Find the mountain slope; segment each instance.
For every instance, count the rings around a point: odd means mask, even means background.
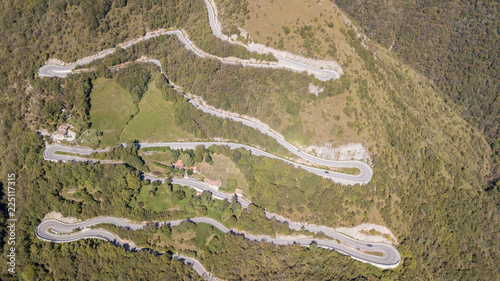
[[[310,21],[290,26],[290,39],[284,39],[283,49],[292,48],[296,38],[301,45],[289,51],[298,52],[333,35],[335,52],[318,51],[316,56],[337,59],[346,71],[342,79],[332,82],[319,82],[302,74],[222,65],[216,61],[196,58],[174,43],[155,49],[153,43],[143,43],[144,54],[158,55],[167,68],[169,78],[182,85],[185,90],[200,95],[213,104],[233,92],[245,98],[246,106],[239,99],[227,100],[224,108],[257,117],[296,142],[306,145],[356,141],[365,143],[372,153],[375,173],[371,184],[347,189],[325,184],[324,195],[315,195],[316,202],[333,195],[346,202],[340,206],[352,206],[365,211],[353,212],[351,207],[341,216],[353,224],[378,218],[397,234],[403,259],[402,265],[395,270],[383,272],[336,254],[325,261],[334,266],[337,258],[342,260],[342,269],[334,275],[352,278],[447,279],[498,279],[498,207],[492,195],[483,190],[485,176],[489,170],[488,156],[491,152],[483,137],[456,114],[433,85],[425,78],[397,60],[377,45],[357,39],[355,30],[344,24],[336,7],[320,1],[322,8]],[[2,209],[6,207],[6,174],[14,171],[19,175],[17,197],[19,222],[17,236],[20,245],[17,260],[19,267],[27,277],[54,278],[63,262],[72,261],[73,256],[59,253],[77,247],[86,252],[109,248],[83,242],[70,246],[55,246],[48,256],[54,259],[40,261],[40,250],[53,248],[35,239],[34,228],[45,211],[55,206],[63,206],[75,214],[79,213],[78,205],[65,202],[58,196],[62,186],[60,181],[48,175],[67,174],[67,165],[46,163],[41,156],[43,145],[41,137],[27,126],[27,117],[33,101],[41,96],[40,102],[48,116],[59,116],[60,107],[52,104],[53,95],[65,102],[64,97],[72,97],[70,105],[82,109],[75,111],[88,118],[86,94],[92,74],[77,76],[66,81],[35,78],[36,69],[50,56],[67,54],[65,58],[69,61],[115,44],[114,38],[127,38],[128,29],[116,24],[108,29],[96,3],[89,2],[98,12],[88,7],[87,1],[60,1],[50,5],[39,2],[16,1],[3,4],[0,36],[5,43],[0,48],[0,87],[1,91],[0,146],[1,179],[4,192]],[[171,23],[162,21],[170,12],[166,7],[175,1],[160,2],[155,5],[144,0],[144,7],[130,1],[109,1],[104,14],[142,25],[168,28]],[[126,174],[131,183],[138,181],[136,172],[124,167],[75,165],[79,172],[97,170],[120,183],[125,195],[132,194],[138,185],[119,180]],[[76,40],[67,44],[59,36],[59,27],[64,25],[63,13],[74,16],[70,22],[84,22],[89,29],[103,30],[97,33],[82,32],[78,25],[68,25],[68,31]],[[266,179],[255,178],[267,183],[261,187],[297,190],[301,187],[293,178],[283,179],[272,174]],[[322,212],[304,202],[298,202],[296,208],[332,225],[336,225],[335,214]],[[151,258],[151,264],[172,271],[172,278],[189,278],[187,270],[178,264],[162,265],[160,259]],[[92,254],[70,264],[92,273]],[[95,205],[103,204],[110,213],[124,202],[84,201]],[[306,92],[310,81],[325,89],[318,97]],[[128,273],[128,278],[140,279],[143,275],[133,267],[116,269]],[[278,21],[268,29],[271,34],[285,32],[283,24]],[[296,2],[309,15],[314,15],[308,8],[318,9],[315,3]],[[254,244],[250,244],[252,256],[262,258],[263,254]],[[128,265],[115,255],[108,259],[115,264]],[[202,10],[192,10],[197,20],[205,18]],[[101,176],[94,176],[93,180],[104,185],[109,184]],[[2,279],[12,278],[2,264]],[[272,14],[263,3],[263,10],[258,17]],[[212,48],[221,52],[224,44],[218,41]],[[265,38],[251,32],[251,37],[265,43]],[[46,204],[38,204],[42,192],[47,199]],[[255,271],[256,279],[264,279],[266,274]],[[260,103],[262,97],[273,99],[273,103]],[[80,16],[79,9],[89,12],[91,16]],[[5,234],[5,214],[2,218],[2,233]],[[198,0],[192,6],[203,7],[203,1]],[[185,16],[191,12],[187,8],[178,15]],[[283,118],[282,122],[272,122],[273,117]],[[74,83],[75,94],[67,89]],[[273,252],[278,261],[285,257]],[[224,269],[234,266],[226,261]],[[86,208],[96,212],[101,209]],[[117,250],[119,256],[125,251]],[[369,45],[369,51],[362,45]]]
[[[358,38],[355,30],[338,18],[330,29],[328,15],[342,15],[337,7],[326,1],[319,1],[315,4],[296,1],[291,3],[255,1],[244,1],[243,16],[228,16],[232,10],[239,11],[228,1],[217,1],[222,8],[221,14],[229,30],[232,25],[238,25],[250,32],[250,38],[278,46],[281,37],[294,43],[282,45],[285,50],[305,53],[308,38],[299,35],[308,25],[315,35],[311,37],[324,48],[325,37],[334,39],[338,55],[330,56],[343,64],[344,76],[351,82],[348,91],[332,97],[322,97],[304,110],[320,116],[322,104],[338,104],[346,100],[348,104],[342,112],[331,112],[341,116],[338,123],[347,125],[357,123],[361,132],[360,138],[370,145],[374,162],[374,178],[363,193],[365,197],[375,190],[377,206],[389,227],[403,240],[401,248],[406,254],[401,272],[405,278],[423,277],[427,278],[450,277],[467,279],[480,276],[489,279],[499,275],[494,262],[498,258],[499,250],[493,241],[498,238],[498,195],[494,192],[485,192],[486,178],[490,171],[489,158],[492,152],[484,138],[455,112],[455,105],[444,99],[442,93],[430,81],[395,58],[385,49],[367,39]],[[331,126],[325,119],[317,118],[323,121],[309,125],[316,133],[319,127]],[[302,3],[303,10],[299,16],[296,12],[284,13],[298,3]],[[260,21],[267,28],[253,31],[251,24]],[[321,142],[317,134],[310,134],[311,143]],[[292,32],[286,34],[282,26],[288,26]],[[304,126],[304,120],[298,119],[296,124]],[[332,87],[340,87],[337,80]],[[279,12],[281,17],[272,17]],[[239,106],[231,105],[236,111]]]
[[[390,50],[408,64],[415,68],[431,79],[446,96],[457,104],[457,111],[482,134],[494,149],[493,156],[494,165],[490,179],[493,185],[500,175],[500,120],[499,75],[500,71],[498,46],[500,42],[499,34],[500,22],[498,15],[500,6],[498,1],[421,1],[408,5],[408,1],[399,0],[393,1],[360,1],[334,0],[337,4],[359,23],[368,36]]]

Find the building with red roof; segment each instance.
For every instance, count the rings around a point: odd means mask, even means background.
[[[222,180],[220,179],[215,179],[207,177],[205,179],[204,177],[204,182],[211,187],[217,190],[218,190],[222,182]]]
[[[175,168],[182,169],[185,167],[181,159],[178,159],[175,165]]]

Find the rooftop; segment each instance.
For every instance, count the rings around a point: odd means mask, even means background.
[[[219,187],[222,181],[221,179],[215,179],[207,177],[204,180],[205,183],[211,186],[215,187]]]
[[[183,163],[181,159],[178,159],[175,165],[175,167],[180,168],[184,168],[184,167]]]

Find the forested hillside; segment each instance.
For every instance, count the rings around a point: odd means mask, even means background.
[[[334,0],[338,5],[358,23],[370,38],[376,41],[432,80],[445,95],[457,105],[456,110],[478,130],[482,133],[493,148],[493,160],[495,164],[492,170],[490,189],[500,176],[500,102],[499,87],[500,73],[499,54],[500,6],[498,1],[464,1],[460,0],[446,1],[409,1],[405,0],[387,1],[366,1]]]
[[[311,2],[290,1],[304,13],[285,9],[282,16],[294,22],[280,23],[280,18],[250,36],[266,44],[305,55],[339,60],[345,72],[340,80],[322,82],[303,74],[221,64],[218,60],[198,58],[189,53],[175,37],[160,37],[140,44],[95,63],[96,71],[62,78],[38,78],[37,70],[46,59],[54,57],[71,61],[141,35],[148,29],[176,27],[185,29],[192,40],[205,51],[223,56],[253,57],[246,50],[218,40],[210,32],[203,0],[177,1],[59,1],[37,2],[19,0],[0,3],[0,94],[0,185],[3,189],[1,225],[3,256],[0,279],[92,279],[197,279],[198,275],[188,267],[170,259],[170,254],[177,250],[195,256],[217,275],[229,279],[348,279],[498,279],[499,239],[498,188],[486,189],[492,150],[481,134],[461,118],[452,99],[443,99],[443,88],[399,60],[375,43],[361,40],[352,27],[344,23],[337,8],[325,0],[320,8]],[[171,103],[176,115],[175,124],[199,139],[225,138],[257,145],[280,152],[276,142],[236,123],[224,121],[195,110],[182,99],[153,68],[146,65],[128,65],[123,72],[110,72],[108,68],[137,58],[143,55],[160,60],[168,79],[192,94],[198,95],[214,106],[259,118],[299,145],[353,142],[361,142],[369,148],[373,161],[374,179],[365,186],[345,187],[270,160],[222,149],[215,151],[231,159],[244,175],[249,187],[245,193],[258,205],[288,217],[333,226],[372,222],[386,225],[395,233],[402,258],[401,265],[393,270],[381,270],[332,251],[253,243],[203,227],[185,224],[178,229],[151,229],[147,232],[119,233],[125,237],[139,237],[142,245],[167,251],[163,256],[129,252],[103,241],[92,240],[60,245],[49,244],[36,238],[33,230],[47,212],[54,211],[83,218],[104,214],[150,220],[166,217],[183,217],[203,214],[221,217],[227,223],[247,227],[249,221],[262,219],[262,209],[257,208],[244,215],[239,206],[229,206],[230,202],[215,202],[204,194],[196,199],[193,191],[167,185],[150,185],[140,180],[138,169],[146,169],[136,154],[124,160],[130,165],[100,165],[77,163],[53,163],[43,160],[43,138],[34,131],[40,127],[52,129],[68,119],[80,132],[92,126],[90,95],[97,79],[112,79],[134,103],[139,103],[152,82],[165,101]],[[17,173],[17,276],[9,275],[6,264],[6,181],[8,173]],[[250,1],[220,1],[222,19],[227,20],[232,15],[243,25],[258,18],[269,20],[278,1],[262,3],[257,13],[255,2]],[[141,196],[164,196],[172,208],[164,212],[156,212],[137,199]],[[309,82],[325,89],[317,96],[307,92]],[[82,189],[72,198],[66,196],[69,186]],[[266,221],[260,231],[271,232],[274,222]],[[244,255],[246,263],[236,263]],[[147,241],[146,234],[155,236]]]
[[[238,26],[250,32],[250,38],[259,43],[295,52],[314,58],[332,58],[348,68],[353,59],[346,55],[345,45],[335,27],[343,24],[345,15],[357,24],[361,35],[365,34],[369,37],[364,43],[370,52],[376,56],[377,48],[371,45],[370,39],[378,43],[431,80],[446,97],[455,104],[454,110],[481,132],[492,148],[491,159],[493,163],[486,188],[495,188],[495,183],[500,175],[500,125],[499,72],[498,53],[500,23],[498,12],[500,7],[498,1],[435,1],[431,0],[414,2],[405,0],[387,1],[372,1],[328,0],[317,1],[318,5],[312,5],[300,0],[290,1],[287,6],[278,1],[236,1],[216,0],[225,19],[223,26],[227,33],[239,33]],[[329,7],[329,2],[337,4],[342,10]]]
[[[499,212],[498,207],[499,189],[488,187],[491,173],[490,158],[493,153],[478,132],[458,117],[461,113],[452,99],[447,97],[435,82],[407,67],[383,48],[368,38],[358,37],[359,30],[345,23],[340,10],[328,1],[317,1],[318,5],[298,0],[285,3],[257,1],[219,1],[226,32],[238,30],[230,26],[240,26],[249,32],[249,37],[261,43],[312,57],[331,57],[342,65],[347,86],[346,91],[334,91],[342,86],[338,81],[334,83],[335,88],[327,90],[319,98],[314,110],[307,110],[303,103],[301,108],[311,115],[323,109],[320,104],[328,103],[335,105],[347,101],[344,108],[339,117],[334,124],[343,128],[358,128],[359,139],[365,139],[367,135],[374,162],[374,178],[367,188],[376,187],[376,195],[382,187],[386,195],[374,199],[386,223],[399,234],[409,254],[402,269],[407,278],[419,276],[443,276],[469,279],[480,276],[489,280],[498,275],[498,270],[492,268],[485,276],[479,268],[488,264],[492,266],[498,258],[499,248],[491,241],[481,246],[483,233],[490,233],[491,237],[498,237]],[[472,163],[479,164],[481,172],[471,172]],[[322,127],[331,126],[328,117],[323,117]],[[480,206],[488,206],[489,211],[472,211]],[[325,52],[332,43],[336,52]],[[486,49],[491,53],[498,49],[493,45]],[[486,63],[495,64],[494,55],[491,60],[484,58]],[[486,215],[481,219],[474,216],[480,213]],[[314,142],[318,135],[308,135]],[[467,150],[462,150],[466,143],[471,144]],[[447,75],[452,75],[457,70],[450,70]],[[233,110],[238,110],[238,104],[233,104]],[[490,97],[496,98],[494,88]],[[337,135],[335,139],[343,139],[342,135]],[[304,8],[298,13],[299,6]],[[307,123],[298,121],[303,126]],[[471,210],[466,213],[462,209]]]
[[[216,39],[210,32],[205,4],[201,1],[153,1],[138,2],[112,1],[4,1],[0,3],[0,62],[0,185],[2,189],[2,211],[0,232],[2,239],[2,262],[0,280],[42,280],[65,279],[78,280],[122,278],[129,279],[153,279],[185,280],[198,279],[199,275],[187,266],[177,261],[170,262],[170,256],[156,257],[146,253],[131,253],[102,241],[83,241],[70,245],[53,245],[42,242],[35,237],[34,229],[44,214],[28,208],[37,206],[40,193],[51,193],[41,182],[50,180],[43,170],[42,138],[34,132],[40,126],[50,128],[69,117],[60,110],[65,108],[82,129],[89,125],[89,95],[92,86],[88,75],[71,77],[67,80],[53,79],[40,79],[36,77],[37,69],[49,58],[55,57],[70,62],[130,39],[143,35],[146,29],[177,27],[177,23],[189,23],[187,17],[192,16],[196,22],[184,27],[192,30],[193,40],[207,51],[215,51],[219,55],[229,54],[247,56],[252,54]],[[10,275],[7,271],[6,255],[10,245],[6,244],[7,194],[7,174],[16,173],[16,271],[16,275]],[[33,241],[39,245],[31,248]]]

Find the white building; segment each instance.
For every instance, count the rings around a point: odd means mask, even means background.
[[[58,129],[58,130],[52,133],[51,138],[55,141],[71,141],[75,140],[76,136],[76,133],[70,130],[71,125],[61,125]]]

